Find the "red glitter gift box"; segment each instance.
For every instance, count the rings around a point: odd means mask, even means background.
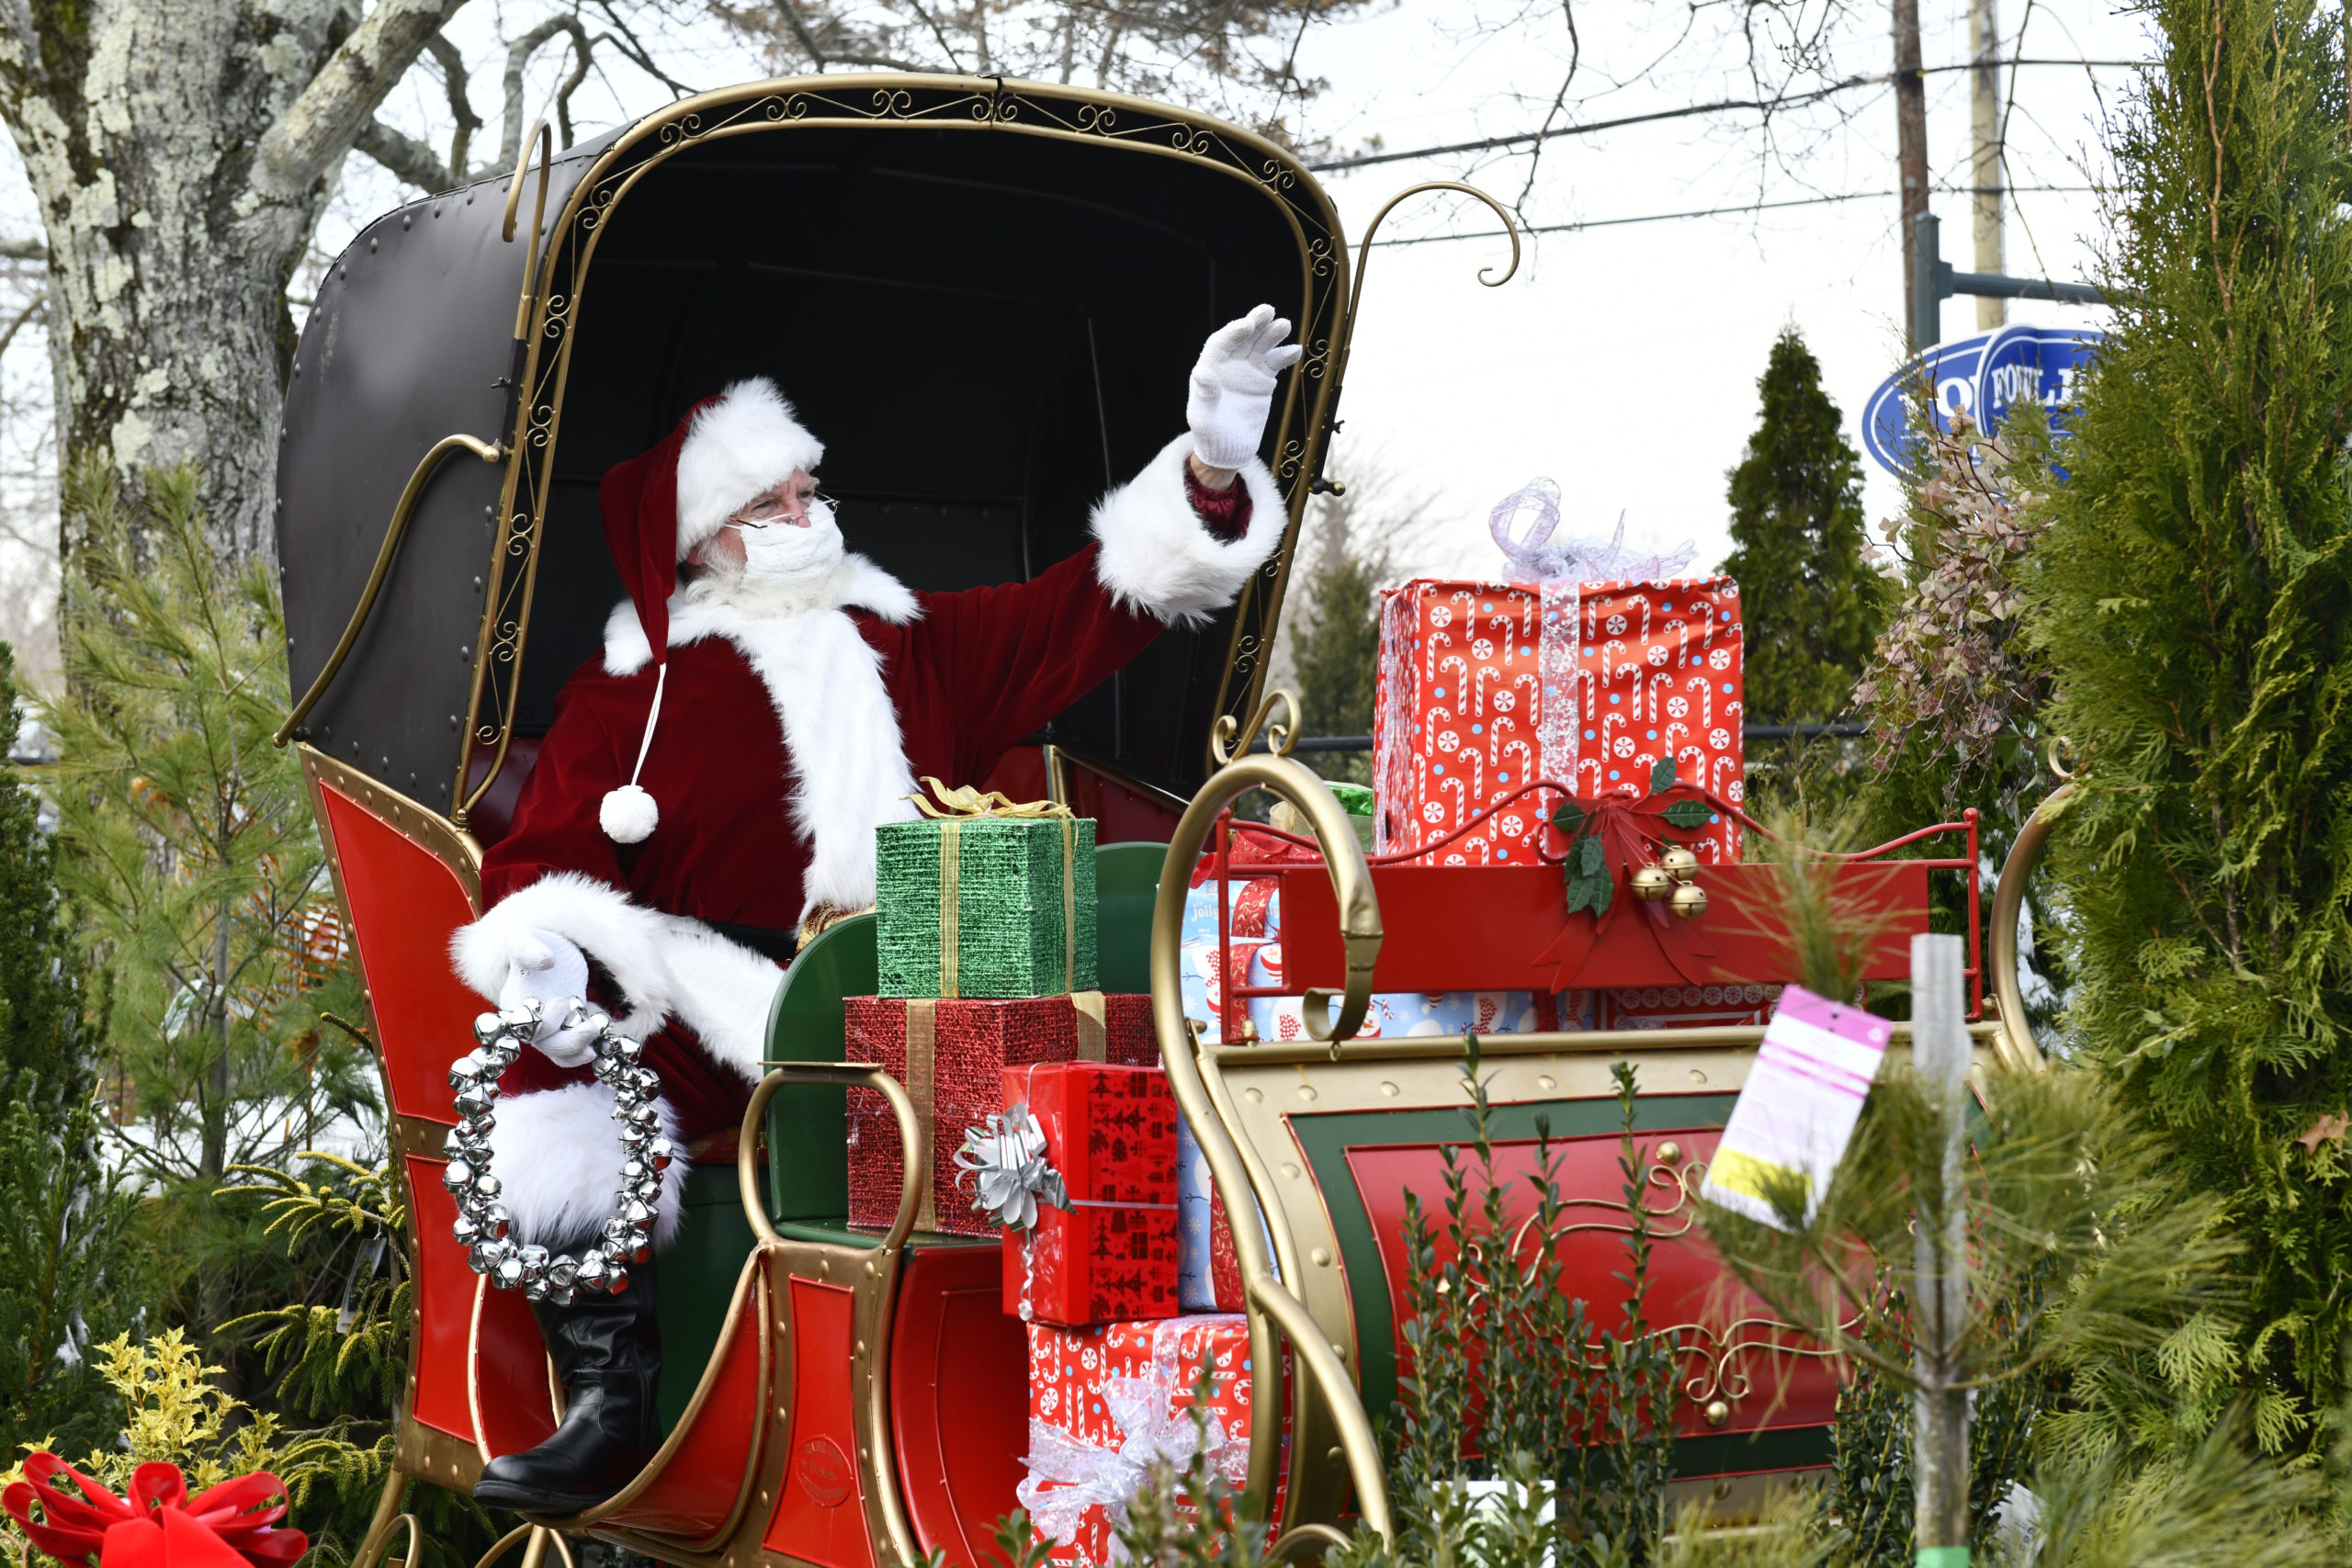
[[[917,1229],[979,1236],[995,1235],[997,1225],[976,1209],[954,1163],[967,1130],[1001,1111],[1002,1069],[1032,1063],[1091,1059],[1156,1067],[1159,1058],[1149,1022],[1149,998],[1093,992],[1025,998],[973,999],[853,997],[845,1000],[845,1043],[848,1060],[876,1065],[899,1080],[932,1129],[931,1180],[916,1220]],[[886,1229],[895,1221],[902,1186],[903,1156],[897,1120],[878,1092],[853,1088],[848,1096],[849,1224],[858,1227]]]
[[[1680,781],[1703,785],[1735,806],[1742,800],[1742,626],[1736,583],[1723,575],[1653,581],[1506,583],[1418,580],[1384,593],[1374,720],[1375,835],[1378,852],[1411,852],[1434,843],[1532,782],[1553,780],[1589,798],[1622,787],[1646,794],[1656,761],[1673,758]],[[1429,864],[1526,864],[1566,849],[1546,821],[1557,797],[1522,796],[1469,833],[1432,850]],[[1741,858],[1737,824],[1724,817],[1690,842],[1702,860],[1719,864]]]
[[[1238,1314],[1205,1314],[1073,1328],[1033,1323],[1029,1328],[1030,1472],[1018,1488],[1018,1499],[1053,1546],[1052,1560],[1069,1568],[1096,1568],[1110,1562],[1111,1543],[1146,1465],[1159,1458],[1182,1465],[1193,1441],[1193,1408],[1205,1371],[1211,1469],[1237,1492],[1245,1481],[1252,1420],[1253,1382],[1247,1317]],[[1273,1511],[1279,1517],[1282,1493],[1278,1486]]]
[[[1178,1313],[1177,1111],[1170,1087],[1159,1069],[1069,1062],[1009,1068],[1002,1074],[1002,1105],[1025,1105],[1046,1134],[1045,1157],[1062,1179],[1069,1207],[1039,1205],[1035,1228],[1007,1228],[1004,1246],[1003,1298],[1005,1311],[1029,1321],[1068,1325],[1171,1317]]]

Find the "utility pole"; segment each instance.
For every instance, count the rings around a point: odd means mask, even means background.
[[[1996,276],[2004,272],[2002,176],[1997,83],[1999,41],[1996,17],[1996,0],[1972,0],[1970,14],[1973,205],[1975,272]],[[2007,321],[2007,302],[1999,298],[1980,296],[1976,299],[1976,326],[1981,330],[1996,329]]]
[[[1928,183],[1924,85],[1920,41],[1918,0],[1894,0],[1894,94],[1898,120],[1898,155],[1906,324],[1921,320],[1921,302],[1916,297],[1916,278],[1919,270],[1914,249],[1918,218],[1928,209]],[[1923,344],[1914,341],[1915,351]]]

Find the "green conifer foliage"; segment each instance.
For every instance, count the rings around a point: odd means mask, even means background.
[[[105,470],[83,466],[65,476],[63,506],[83,543],[69,564],[62,640],[69,691],[45,715],[59,738],[60,874],[116,977],[111,1038],[145,1134],[124,1146],[143,1175],[164,1185],[191,1180],[208,1191],[234,1164],[281,1163],[323,1114],[366,1103],[371,1092],[352,1052],[335,1038],[314,1038],[319,991],[305,988],[300,923],[333,897],[296,755],[270,740],[288,706],[282,610],[261,564],[226,572],[211,554],[190,470],[152,473],[135,516]]]
[[[2203,1317],[2162,1363],[2208,1406],[2251,1393],[2256,1435],[2267,1449],[2325,1451],[2323,1415],[2338,1404],[2352,1314],[2352,1168],[2341,1133],[2352,1089],[2352,526],[2344,457],[2352,431],[2352,231],[2339,207],[2352,193],[2336,17],[2301,0],[2154,0],[2142,11],[2165,49],[2119,122],[2109,285],[2120,308],[2075,418],[2031,592],[2057,696],[2048,728],[2069,738],[2083,772],[2052,859],[2079,964],[2069,1033],[2165,1145],[2181,1186],[2222,1196],[2250,1273],[2251,1311],[2226,1333]]]
[[[1728,475],[1734,549],[1722,568],[1740,584],[1743,605],[1747,711],[1766,721],[1786,723],[1826,721],[1845,709],[1885,616],[1884,581],[1867,561],[1859,456],[1844,437],[1840,411],[1822,389],[1819,365],[1792,326],[1776,340],[1758,387],[1762,413],[1742,460]]]
[[[1315,547],[1301,549],[1291,588],[1290,650],[1305,735],[1367,736],[1373,728],[1378,671],[1380,588],[1402,575],[1399,558],[1419,536],[1432,503],[1427,497],[1400,488],[1394,477],[1375,465],[1364,463],[1350,472],[1345,494],[1320,498],[1311,527]],[[1371,783],[1371,758],[1362,753],[1317,759],[1316,767],[1327,778],[1360,784]]]
[[[16,768],[0,766],[0,1455],[52,1435],[76,1444],[97,1440],[110,1429],[111,1402],[94,1369],[92,1346],[115,1327],[126,1297],[125,1204],[101,1164],[96,1092],[96,996],[57,890],[55,841],[40,824],[41,799]],[[0,645],[0,708],[13,733],[16,702],[6,647]]]
[[[258,1371],[221,1333],[232,1317],[280,1303],[300,1288],[289,1261],[249,1210],[216,1201],[215,1190],[235,1165],[284,1165],[336,1116],[366,1114],[374,1100],[372,1065],[337,1031],[319,1027],[322,1011],[366,1018],[351,967],[303,949],[304,924],[332,907],[332,889],[295,752],[270,743],[288,705],[282,611],[264,567],[222,570],[210,550],[191,469],[154,470],[132,500],[101,465],[78,465],[65,473],[62,500],[76,547],[68,561],[62,638],[68,688],[45,712],[62,755],[50,773],[60,818],[58,878],[81,916],[81,934],[113,975],[106,1055],[126,1126],[111,1145],[148,1193],[139,1226],[161,1317],[204,1335],[205,1352],[247,1386]]]

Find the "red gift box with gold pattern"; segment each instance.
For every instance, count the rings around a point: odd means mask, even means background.
[[[917,1229],[979,1236],[996,1235],[998,1224],[972,1207],[972,1194],[954,1163],[967,1130],[1001,1111],[1001,1075],[1006,1066],[1087,1059],[1156,1066],[1159,1059],[1148,1020],[1148,998],[1109,997],[1094,992],[1024,998],[977,999],[853,997],[845,999],[845,1042],[848,1059],[878,1066],[899,1081],[932,1130],[931,1180],[916,1222]],[[886,1229],[895,1221],[901,1190],[903,1157],[898,1122],[880,1093],[854,1088],[849,1092],[848,1160],[849,1223],[857,1227]]]
[[[1112,1540],[1147,1466],[1164,1458],[1182,1468],[1198,1438],[1192,1414],[1205,1371],[1209,1458],[1214,1472],[1237,1491],[1245,1482],[1254,1394],[1247,1318],[1241,1314],[1207,1314],[1072,1328],[1033,1323],[1029,1328],[1030,1469],[1016,1495],[1042,1535],[1054,1540],[1053,1562],[1074,1568],[1108,1564]],[[1272,1509],[1280,1516],[1280,1487]]]
[[[1159,1069],[1070,1062],[1009,1068],[1002,1074],[1002,1105],[1025,1107],[1046,1134],[1045,1159],[1062,1179],[1069,1207],[1039,1204],[1033,1228],[1007,1227],[1004,1243],[1003,1301],[1006,1311],[1027,1321],[1069,1325],[1173,1317],[1178,1313],[1177,1110],[1167,1078]]]
[[[1432,848],[1429,864],[1526,864],[1566,848],[1546,818],[1557,797],[1523,796],[1462,838],[1439,845],[1475,816],[1535,781],[1553,780],[1589,798],[1618,788],[1646,795],[1657,760],[1673,758],[1679,780],[1704,786],[1736,806],[1742,800],[1742,628],[1736,583],[1721,575],[1652,581],[1498,583],[1419,579],[1384,593],[1374,720],[1375,849],[1383,854]],[[1720,814],[1690,845],[1708,863],[1736,862],[1741,848],[1736,822]]]

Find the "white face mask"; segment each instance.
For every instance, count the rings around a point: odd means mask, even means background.
[[[744,579],[748,583],[787,584],[818,579],[831,571],[842,560],[846,549],[831,506],[822,500],[812,500],[808,507],[808,527],[798,527],[779,521],[759,528],[741,528],[740,534],[745,552]]]

